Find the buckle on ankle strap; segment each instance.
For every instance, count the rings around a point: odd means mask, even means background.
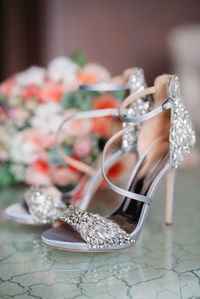
[[[161,106],[162,107],[162,111],[165,111],[171,108],[171,101],[170,103],[171,98],[169,97],[167,97],[164,102]]]

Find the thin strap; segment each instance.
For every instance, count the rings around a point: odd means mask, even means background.
[[[120,106],[123,108],[121,108],[122,110],[136,99],[139,98],[147,96],[147,95],[155,93],[156,89],[154,85],[153,87],[146,88],[141,91],[137,92],[133,94],[132,94],[125,99]]]
[[[68,156],[66,154],[62,149],[60,145],[59,139],[59,135],[64,125],[70,121],[76,119],[81,119],[92,118],[110,116],[118,116],[118,110],[116,109],[101,109],[99,110],[89,111],[77,113],[69,117],[62,122],[59,127],[56,134],[56,146],[58,151],[60,155],[67,163],[68,164],[74,167],[80,171],[85,173],[91,176],[95,175],[96,171],[94,168],[80,161],[75,160],[75,159]]]
[[[134,124],[129,127],[122,130],[121,130],[110,138],[107,142],[105,146],[103,151],[101,167],[102,169],[102,174],[104,178],[104,179],[110,188],[117,193],[121,194],[122,196],[137,200],[138,201],[140,201],[150,205],[152,201],[151,198],[147,197],[143,195],[132,192],[121,188],[115,185],[109,181],[104,170],[105,157],[107,153],[110,146],[120,137],[126,132],[136,125],[137,124]]]
[[[136,164],[128,182],[127,189],[129,189],[132,183],[134,178],[142,164],[145,160],[147,156],[147,154],[159,141],[167,136],[167,134],[162,134],[164,135],[161,135],[154,140],[147,148],[144,153],[140,156],[139,157],[137,164]]]
[[[95,175],[90,179],[88,184],[86,184],[86,191],[83,196],[80,205],[80,209],[85,210],[89,204],[90,201],[95,191],[98,187],[101,181],[102,177],[101,167],[99,167]],[[120,149],[114,154],[110,157],[109,157],[105,163],[105,171],[107,171],[110,167],[111,166],[125,153]]]
[[[79,89],[85,91],[114,91],[130,89],[131,88],[130,83],[129,81],[128,83],[122,84],[102,83],[92,84],[88,84],[80,85]]]
[[[147,96],[147,95],[155,93],[156,90],[154,86],[153,87],[147,88],[141,91],[131,95],[126,98],[119,106],[118,110],[120,119],[125,122],[137,124],[137,123],[142,122],[155,116],[163,111],[170,109],[172,106],[171,102],[168,101],[168,97],[167,100],[166,98],[163,104],[152,110],[151,111],[137,117],[131,118],[132,117],[127,117],[126,114],[123,114],[126,108],[137,98]]]
[[[111,183],[107,177],[104,170],[104,165],[105,157],[110,146],[121,136],[139,123],[151,118],[164,111],[171,108],[172,106],[170,102],[169,103],[167,98],[163,104],[151,111],[143,115],[133,118],[129,118],[122,114],[124,109],[133,101],[138,97],[142,97],[155,92],[155,87],[152,87],[145,89],[142,91],[130,96],[120,105],[118,110],[119,112],[120,118],[124,121],[133,123],[129,126],[129,127],[122,130],[117,133],[108,140],[104,148],[102,158],[102,173],[105,180],[111,189],[116,192],[126,197],[140,201],[150,204],[151,202],[151,198],[120,188],[117,186]]]

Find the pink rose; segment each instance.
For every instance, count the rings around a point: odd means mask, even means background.
[[[74,148],[74,154],[79,157],[84,157],[88,155],[91,151],[91,144],[90,140],[86,139],[88,138],[83,138],[81,139],[80,139],[75,143]]]

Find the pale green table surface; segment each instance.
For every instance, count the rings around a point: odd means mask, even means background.
[[[178,174],[175,205],[175,222],[173,227],[165,227],[164,222],[164,184],[161,185],[154,199],[142,236],[135,246],[128,250],[117,253],[77,253],[57,250],[44,246],[39,238],[44,229],[42,228],[19,225],[5,220],[3,214],[4,209],[7,205],[22,200],[23,189],[11,188],[0,191],[1,218],[0,229],[0,298],[16,298],[20,299],[31,298],[115,298],[119,299],[128,298],[157,298],[162,299],[191,298],[200,298],[200,170],[199,166],[193,169],[180,170]],[[97,209],[101,206],[103,212],[106,201],[96,200]]]

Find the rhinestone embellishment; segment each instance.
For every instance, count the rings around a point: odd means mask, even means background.
[[[66,207],[64,203],[57,196],[53,197],[48,194],[43,187],[39,186],[32,186],[25,192],[24,197],[25,201],[28,205],[29,211],[33,218],[35,222],[35,223],[42,224],[46,224],[50,223],[60,214],[61,214]]]
[[[186,156],[190,153],[196,142],[195,131],[194,131],[190,116],[184,105],[182,97],[181,97],[179,80],[177,76],[174,76],[174,80],[171,86],[171,95],[170,100],[172,104],[172,123],[170,131],[170,149],[171,161],[174,167],[178,167]]]
[[[135,239],[134,241],[129,234],[119,227],[119,225],[108,219],[97,214],[87,213],[89,212],[84,211],[73,205],[69,205],[63,214],[59,216],[56,220],[60,220],[65,222],[75,228],[79,232],[81,236],[86,242],[90,250],[93,249],[102,249],[114,246],[121,246],[130,244],[135,243]]]
[[[148,97],[144,98],[139,98],[132,102],[129,109],[128,108],[127,116],[133,118],[137,116],[142,115],[150,111],[152,104],[152,103]],[[132,94],[143,90],[146,88],[146,84],[143,70],[139,68],[136,68],[130,78],[131,92]],[[122,146],[123,150],[127,151],[131,148],[137,144],[137,141],[140,130],[142,125],[140,124],[131,129],[123,135],[122,140]],[[127,127],[131,126],[131,123],[123,123],[123,128],[127,128]]]

